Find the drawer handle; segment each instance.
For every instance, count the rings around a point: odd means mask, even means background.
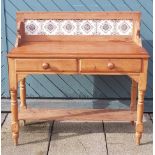
[[[43,63],[42,66],[43,69],[48,69],[49,68],[49,64],[47,63]]]
[[[115,65],[114,64],[110,62],[111,63],[108,63],[107,67],[110,69],[114,69],[115,67]]]

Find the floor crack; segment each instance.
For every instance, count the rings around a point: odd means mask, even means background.
[[[6,115],[4,119],[1,123],[1,127],[2,127],[8,115],[8,113],[6,113]]]
[[[50,122],[49,131],[49,137],[48,144],[47,151],[46,155],[48,155],[50,147],[50,144],[52,137],[53,130],[55,121],[54,120],[51,124]]]
[[[107,140],[105,128],[104,122],[102,120],[103,130],[103,131],[105,139],[106,145],[106,149],[107,155],[109,155],[108,148]]]
[[[151,114],[154,114],[152,113],[148,113],[149,116],[152,123],[153,123],[153,118],[152,120]]]

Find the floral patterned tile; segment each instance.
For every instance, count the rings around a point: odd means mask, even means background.
[[[132,35],[133,28],[133,24],[132,20],[25,20],[25,31],[26,35]]]

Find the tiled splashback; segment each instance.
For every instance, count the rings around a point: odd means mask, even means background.
[[[25,31],[26,35],[132,35],[133,28],[133,24],[132,20],[25,20]]]

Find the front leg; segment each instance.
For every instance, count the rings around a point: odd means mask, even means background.
[[[11,121],[12,137],[15,145],[19,144],[18,143],[19,131],[19,126],[18,113],[18,109],[17,94],[17,87],[18,89],[17,85],[18,85],[16,72],[15,67],[15,60],[11,58],[8,58],[9,74],[9,80],[10,88],[11,104]]]
[[[138,90],[138,98],[137,111],[137,115],[136,130],[136,136],[135,134],[136,138],[136,144],[139,145],[140,144],[140,140],[142,136],[144,126],[143,128],[143,119],[144,105],[144,93],[146,93],[142,90]]]
[[[11,112],[12,118],[11,122],[12,136],[15,146],[16,145],[18,144],[19,131],[19,127],[18,114],[18,110],[17,95],[17,90],[12,90],[10,91],[11,99]]]
[[[146,89],[147,81],[147,73],[148,63],[148,59],[143,59],[142,64],[142,72],[140,74],[138,84],[138,98],[137,111],[137,115],[136,130],[136,135],[135,133],[136,139],[136,144],[138,145],[140,144],[140,140],[142,136],[144,126],[143,128],[143,120],[144,104],[144,98]]]

